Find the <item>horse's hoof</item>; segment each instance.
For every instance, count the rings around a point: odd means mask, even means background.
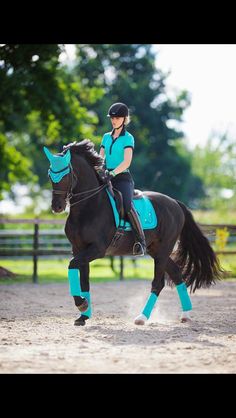
[[[180,322],[183,323],[191,323],[192,322],[191,318],[181,318]]]
[[[87,323],[85,322],[88,318],[88,317],[84,315],[82,315],[74,321],[74,325],[79,326],[83,326]]]
[[[148,319],[142,314],[138,315],[135,319],[135,322],[134,320],[135,325],[145,325],[145,321]]]
[[[80,312],[84,312],[88,309],[89,305],[87,300],[85,297],[84,300],[82,304],[78,306],[78,308]]]
[[[74,325],[77,326],[83,326],[87,323],[83,320],[80,320],[79,318],[75,320]]]
[[[190,313],[187,311],[183,312],[182,312],[180,320],[181,323],[190,323],[191,321]]]

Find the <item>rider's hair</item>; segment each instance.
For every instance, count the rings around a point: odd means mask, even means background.
[[[126,116],[125,118],[124,125],[127,126],[130,122],[130,116]]]

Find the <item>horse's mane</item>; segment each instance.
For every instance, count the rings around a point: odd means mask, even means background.
[[[74,142],[67,145],[63,146],[63,150],[62,154],[64,155],[70,148],[71,153],[77,154],[82,157],[86,159],[88,163],[94,167],[98,167],[98,168],[102,167],[104,161],[103,159],[97,152],[94,148],[94,144],[91,140],[87,139],[85,139],[80,142],[78,142],[74,141]]]

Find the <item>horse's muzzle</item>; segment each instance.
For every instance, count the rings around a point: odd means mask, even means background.
[[[63,205],[61,204],[53,205],[52,203],[51,209],[52,207],[52,212],[55,213],[60,213],[64,211],[65,211],[66,206],[64,203]]]

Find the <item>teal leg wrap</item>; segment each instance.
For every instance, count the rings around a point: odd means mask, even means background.
[[[68,277],[69,281],[70,295],[73,296],[81,296],[80,277],[80,273],[79,269],[68,269]]]
[[[81,296],[86,298],[88,302],[89,306],[87,310],[81,314],[88,316],[90,318],[92,314],[91,303],[90,292],[81,292]]]
[[[189,296],[187,290],[187,288],[185,283],[182,283],[178,285],[177,284],[176,288],[179,296],[183,311],[187,311],[192,310],[192,304]]]
[[[158,297],[157,296],[156,294],[152,293],[151,293],[142,312],[142,314],[146,316],[146,317],[148,320],[150,316],[156,302]]]

